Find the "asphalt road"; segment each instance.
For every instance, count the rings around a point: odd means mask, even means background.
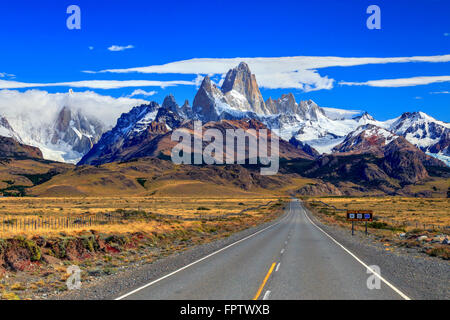
[[[389,282],[388,275],[373,274],[378,271],[373,267],[368,271],[368,265],[358,258],[358,253],[350,251],[319,227],[310,219],[310,215],[299,200],[293,200],[287,208],[288,212],[279,222],[225,247],[166,275],[161,278],[154,280],[123,295],[117,299],[179,299],[198,300],[217,299],[221,300],[258,299],[408,299],[407,295]],[[379,289],[368,289],[368,278],[371,285],[380,284]]]

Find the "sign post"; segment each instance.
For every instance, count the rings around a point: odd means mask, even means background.
[[[352,237],[354,234],[354,222],[363,221],[365,222],[365,233],[367,236],[368,232],[368,221],[373,221],[373,211],[371,210],[347,210],[347,221],[351,221],[352,223]]]

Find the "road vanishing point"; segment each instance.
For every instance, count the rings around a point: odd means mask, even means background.
[[[207,300],[211,299],[224,300],[255,300],[272,299],[276,300],[317,299],[410,299],[406,294],[392,284],[373,268],[360,259],[311,220],[311,215],[299,199],[293,199],[288,205],[286,214],[277,222],[242,239],[220,249],[187,265],[124,294],[116,299],[151,300],[165,299],[172,300]],[[369,289],[368,282],[369,277],[381,284],[378,289]]]

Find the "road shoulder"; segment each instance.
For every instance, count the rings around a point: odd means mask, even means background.
[[[449,272],[450,262],[439,259],[402,250],[398,250],[390,248],[387,251],[385,246],[369,234],[368,236],[361,232],[356,232],[353,237],[348,230],[329,224],[325,224],[321,221],[312,213],[308,210],[308,215],[311,220],[331,236],[368,265],[375,265],[380,267],[381,275],[406,294],[412,299],[419,299],[423,300],[434,299],[450,299],[450,276]]]

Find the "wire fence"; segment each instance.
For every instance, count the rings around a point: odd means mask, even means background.
[[[67,230],[82,228],[87,228],[102,225],[122,224],[134,221],[166,219],[185,221],[193,221],[204,220],[209,221],[226,219],[233,216],[243,216],[247,211],[257,210],[270,205],[276,201],[270,201],[267,203],[244,209],[238,212],[232,212],[221,215],[198,214],[192,217],[172,214],[163,214],[141,211],[134,211],[135,215],[125,216],[121,212],[109,213],[99,213],[94,215],[84,216],[68,216],[64,217],[46,216],[36,216],[4,215],[0,216],[0,232],[17,233],[30,231]]]
[[[52,216],[46,217],[39,217],[41,216],[33,217],[22,217],[18,215],[12,216],[0,216],[0,231],[5,232],[22,232],[42,230],[66,230],[84,227],[90,227],[98,225],[113,224],[118,223],[121,219],[112,215],[98,214],[93,216],[53,217]]]
[[[446,225],[442,225],[426,223],[414,220],[412,221],[400,221],[386,217],[380,216],[374,216],[374,221],[378,221],[388,223],[394,226],[399,227],[412,227],[416,229],[423,230],[438,230],[450,232],[450,226]],[[311,203],[319,203],[328,207],[336,211],[342,212],[346,212],[348,209],[343,209],[337,208],[333,205],[328,204],[322,201],[311,201]]]

